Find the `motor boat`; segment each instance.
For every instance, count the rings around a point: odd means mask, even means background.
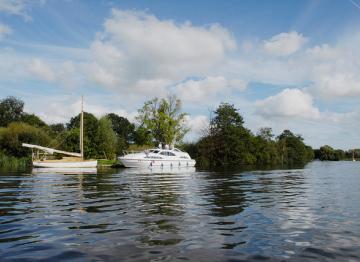
[[[128,153],[123,156],[118,157],[119,161],[126,167],[146,168],[150,167],[168,167],[172,168],[187,167],[195,167],[196,161],[190,157],[188,153],[182,151],[176,148],[170,149],[155,148],[153,149],[148,149],[141,152],[136,152]]]

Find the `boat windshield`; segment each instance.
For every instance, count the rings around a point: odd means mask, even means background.
[[[155,153],[155,154],[159,153],[159,150],[153,149],[149,150],[150,153]]]

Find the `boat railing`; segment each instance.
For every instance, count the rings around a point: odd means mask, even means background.
[[[132,154],[141,153],[145,151],[133,150],[123,150],[122,153],[123,157],[125,155]]]

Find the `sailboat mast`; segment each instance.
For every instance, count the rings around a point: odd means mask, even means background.
[[[84,141],[83,139],[84,135],[84,131],[83,120],[84,122],[83,115],[84,115],[83,112],[83,95],[82,97],[81,104],[81,108],[80,125],[80,149],[81,157],[84,158]]]

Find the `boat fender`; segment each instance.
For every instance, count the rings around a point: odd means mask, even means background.
[[[180,168],[181,164],[180,161],[178,165]]]

